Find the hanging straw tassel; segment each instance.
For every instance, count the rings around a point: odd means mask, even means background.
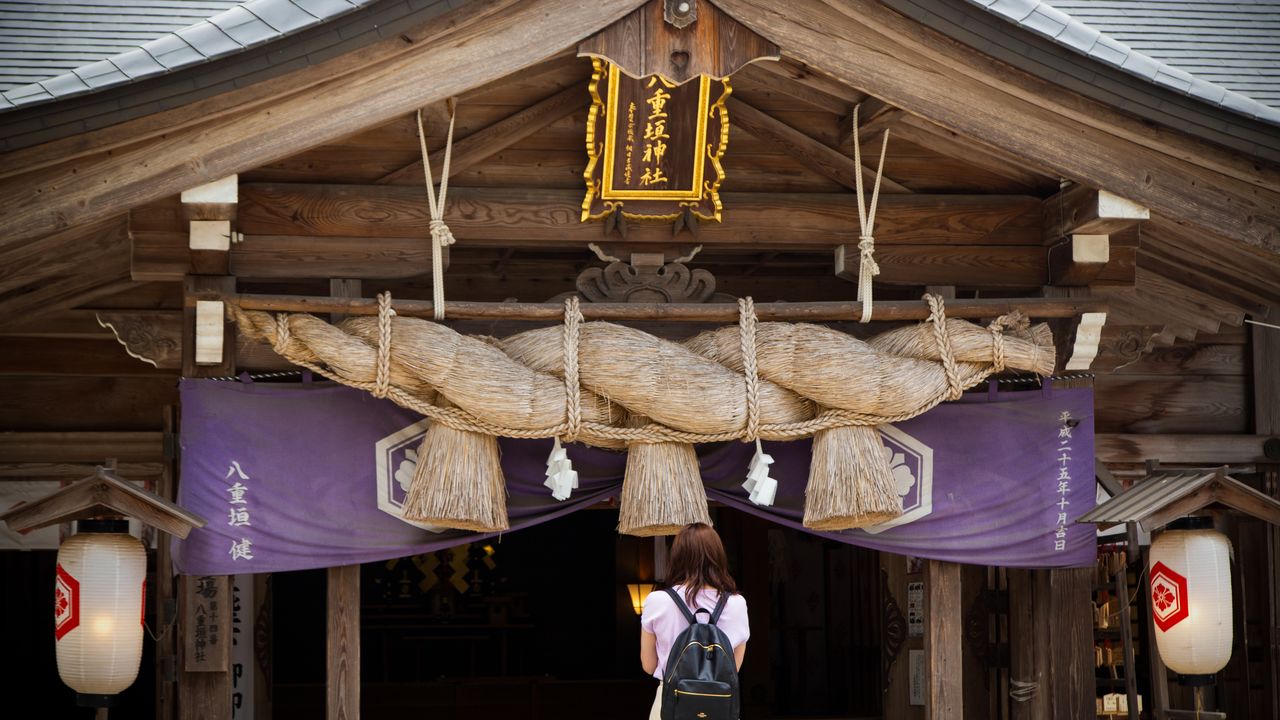
[[[663,442],[659,443],[634,443],[629,446],[621,499],[618,532],[638,536],[674,535],[691,522],[711,524],[706,495],[693,445],[683,443]]]
[[[406,519],[441,527],[480,532],[494,532],[508,529],[509,523],[506,505],[506,485],[501,466],[497,440],[494,436],[473,432],[456,430],[434,422],[429,428],[418,450],[418,465],[404,504],[403,514]]]
[[[813,530],[834,531],[870,526],[896,518],[903,513],[902,504],[883,444],[874,426],[851,426],[819,431],[814,435],[810,473],[806,493],[804,526]]]

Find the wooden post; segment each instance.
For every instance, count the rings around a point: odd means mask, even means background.
[[[157,636],[155,658],[155,685],[156,720],[173,720],[175,716],[175,681],[180,659],[176,638],[177,633],[167,631],[171,623],[176,623],[176,602],[169,535],[157,530],[156,569],[153,595],[156,609],[154,616]],[[157,495],[172,501],[176,498],[174,479],[177,471],[176,456],[176,408],[167,405],[164,409],[164,456],[161,476],[156,488]]]
[[[1009,569],[1010,671],[1011,687],[1010,720],[1049,720],[1047,696],[1042,689],[1045,684],[1044,667],[1038,661],[1037,648],[1045,644],[1037,632],[1038,627],[1035,614],[1037,602],[1037,575],[1046,572],[1020,569]]]
[[[1143,612],[1145,616],[1149,646],[1147,650],[1150,665],[1151,687],[1151,695],[1143,705],[1149,708],[1154,720],[1164,720],[1168,719],[1169,689],[1166,670],[1155,643],[1156,632],[1151,604],[1151,590],[1149,574],[1144,573],[1141,585],[1140,595],[1143,600]],[[1149,563],[1149,547],[1142,551],[1142,567],[1147,567]]]
[[[959,564],[934,560],[925,560],[925,623],[924,648],[927,679],[926,716],[927,720],[962,720],[963,714],[962,640],[963,634],[961,599],[961,569]]]
[[[1280,360],[1280,329],[1255,324],[1252,328],[1251,340],[1253,352],[1253,385],[1255,416],[1255,434],[1280,434]],[[1266,634],[1268,645],[1266,656],[1270,681],[1265,683],[1269,688],[1267,700],[1273,717],[1280,712],[1280,639],[1274,629],[1280,626],[1280,571],[1276,568],[1280,559],[1280,528],[1268,524],[1266,531],[1267,576],[1268,624],[1273,631]],[[1265,491],[1274,495],[1279,490],[1276,486],[1277,465],[1261,465],[1259,469],[1265,474],[1264,483]],[[1273,324],[1280,324],[1280,306],[1272,306],[1263,321]],[[1244,608],[1243,599],[1235,601],[1237,608]]]
[[[357,720],[360,716],[360,691],[361,687],[360,668],[360,565],[327,568],[327,632],[326,717],[330,720]],[[335,297],[361,297],[361,282],[357,279],[332,279],[330,291]],[[330,319],[336,323],[342,316],[336,315]]]
[[[229,656],[232,634],[230,576],[212,576],[203,580],[184,575],[179,582],[178,644],[181,652],[177,695],[179,720],[229,720],[232,715],[232,681]],[[214,377],[234,374],[236,358],[234,328],[217,315],[221,308],[184,303],[182,350],[183,377]],[[229,220],[234,216],[236,179],[232,177],[183,193],[184,209],[190,220]],[[216,631],[219,643],[216,652],[196,657],[195,615],[196,599],[212,600],[199,592],[216,594],[218,607],[206,606],[208,626],[200,632]],[[184,281],[184,293],[188,299],[198,292],[235,292],[235,277],[220,275],[188,275]],[[202,267],[225,274],[226,251],[203,246],[214,242],[205,233],[209,226],[194,223],[192,240],[203,253]]]
[[[1092,607],[1093,567],[1050,570],[1050,615],[1046,620],[1048,624],[1052,666],[1051,677],[1051,704],[1056,720],[1093,720],[1096,716],[1096,693]]]

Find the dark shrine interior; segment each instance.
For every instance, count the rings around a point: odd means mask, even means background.
[[[653,539],[618,536],[616,511],[589,510],[488,541],[430,554],[362,566],[362,711],[366,718],[400,718],[410,711],[435,720],[647,718],[656,685],[639,666],[639,622],[625,585],[654,579]],[[734,577],[748,599],[753,632],[742,673],[744,718],[855,718],[879,716],[881,709],[879,562],[877,553],[788,529],[722,506],[711,511],[727,547]],[[323,717],[325,705],[325,570],[273,574],[271,579],[270,678],[272,715],[281,718]],[[44,611],[53,583],[53,551],[0,553],[5,574],[36,579],[26,593],[4,593],[3,616],[32,618],[32,622],[5,625],[15,647],[24,647],[26,660],[8,669],[5,684],[39,700],[41,718],[90,718],[93,710],[75,707],[74,693],[59,681],[55,663],[51,613]],[[155,675],[144,671],[111,712],[112,718],[145,717],[154,713]],[[144,641],[143,667],[151,666],[154,641]]]

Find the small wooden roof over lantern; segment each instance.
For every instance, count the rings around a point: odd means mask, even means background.
[[[1229,476],[1227,466],[1214,469],[1182,471],[1166,471],[1154,470],[1127,490],[1102,503],[1080,517],[1076,522],[1097,524],[1103,529],[1130,522],[1137,522],[1148,532],[1161,527],[1177,519],[1213,506],[1224,507],[1280,526],[1280,502]]]
[[[207,520],[155,494],[142,489],[115,474],[111,468],[99,466],[94,474],[73,483],[37,501],[21,505],[0,515],[0,520],[16,531],[21,532],[63,522],[104,517],[125,516],[135,518],[164,532],[182,539],[186,538],[191,529],[206,526]]]

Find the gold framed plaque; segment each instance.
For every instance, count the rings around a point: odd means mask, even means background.
[[[635,79],[621,72],[617,66],[596,57],[589,89],[592,99],[585,135],[589,161],[584,174],[587,189],[582,208],[582,221],[598,219],[620,210],[628,219],[672,220],[689,210],[701,219],[720,221],[722,208],[717,190],[725,176],[721,160],[727,147],[729,126],[725,102],[732,90],[727,80],[714,80],[705,75],[677,85],[658,75]]]

